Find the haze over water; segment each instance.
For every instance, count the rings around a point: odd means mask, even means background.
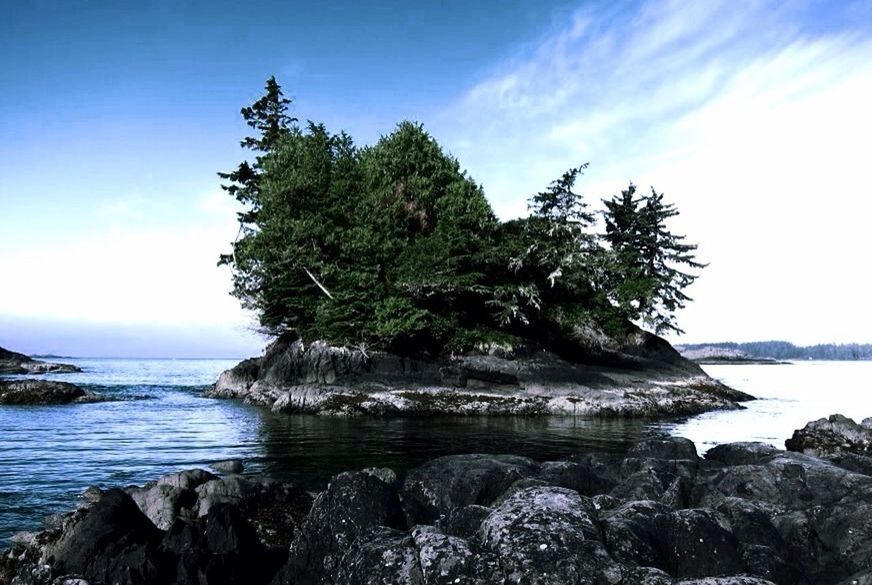
[[[762,398],[740,411],[717,412],[673,421],[603,420],[566,417],[520,418],[516,417],[415,419],[408,418],[287,416],[235,402],[203,398],[202,390],[236,362],[227,360],[159,360],[77,359],[65,360],[83,368],[84,373],[54,376],[89,388],[117,400],[102,403],[58,406],[0,406],[0,548],[19,530],[39,530],[46,515],[71,510],[81,492],[90,485],[119,486],[144,483],[166,473],[230,458],[243,458],[247,472],[297,481],[312,489],[320,489],[335,472],[384,465],[402,473],[425,460],[445,454],[479,452],[524,454],[538,460],[558,459],[589,450],[623,451],[642,435],[666,431],[693,439],[701,452],[718,443],[736,441],[765,441],[783,448],[783,441],[808,421],[837,412],[859,419],[872,415],[872,362],[813,362],[779,366],[706,366],[707,372],[729,385]]]

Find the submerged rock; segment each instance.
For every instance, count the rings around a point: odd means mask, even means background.
[[[461,455],[438,458],[410,471],[402,483],[390,469],[374,469],[338,474],[313,501],[291,485],[232,475],[222,479],[199,469],[169,475],[140,489],[91,491],[87,504],[44,533],[20,535],[0,560],[0,584],[49,585],[79,579],[93,585],[155,583],[314,585],[359,585],[380,583],[402,585],[498,584],[635,585],[795,585],[868,583],[872,574],[872,476],[849,471],[820,458],[743,443],[717,447],[701,460],[688,440],[663,438],[641,441],[625,455],[583,454],[570,461],[535,462],[527,458],[502,455]],[[263,530],[264,518],[272,521],[271,531]]]
[[[35,379],[0,381],[0,404],[15,405],[39,405],[66,404],[74,402],[93,402],[105,400],[101,396],[70,383]]]

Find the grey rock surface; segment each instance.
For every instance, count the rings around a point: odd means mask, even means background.
[[[331,414],[418,415],[461,414],[465,415],[546,414],[620,416],[656,416],[699,413],[710,410],[740,408],[739,403],[753,398],[725,386],[708,377],[697,365],[681,357],[666,341],[640,330],[620,341],[588,335],[563,357],[547,351],[528,348],[491,348],[438,360],[416,359],[383,353],[280,338],[269,347],[263,357],[246,360],[222,374],[206,395],[218,398],[235,398],[284,412]]]
[[[91,490],[83,506],[42,533],[20,534],[0,560],[0,584],[47,585],[77,578],[92,583],[163,583],[311,585],[394,584],[398,585],[499,584],[798,585],[868,583],[872,574],[872,476],[850,471],[822,458],[744,443],[722,446],[699,458],[693,445],[682,439],[656,438],[640,442],[624,455],[588,453],[567,461],[540,462],[506,455],[460,455],[435,459],[409,472],[402,482],[391,470],[380,468],[338,474],[314,500],[291,485],[235,475],[220,478],[200,469],[171,474],[141,488]]]

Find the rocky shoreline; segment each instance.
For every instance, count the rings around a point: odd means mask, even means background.
[[[340,415],[359,414],[416,416],[441,415],[536,415],[547,414],[601,416],[652,417],[695,414],[712,410],[741,408],[739,403],[754,398],[709,378],[699,366],[681,357],[666,341],[642,331],[619,343],[598,338],[596,347],[588,346],[571,361],[541,349],[483,345],[478,351],[439,360],[414,359],[380,352],[279,339],[259,358],[251,358],[224,372],[206,395],[217,398],[233,398],[270,408],[274,411]]]
[[[34,374],[57,373],[66,373],[81,372],[81,369],[76,366],[68,364],[52,363],[33,359],[26,355],[10,351],[0,347],[0,374]]]
[[[40,534],[19,534],[0,562],[0,584],[33,585],[166,584],[401,584],[418,585],[467,583],[709,585],[816,584],[868,584],[872,580],[872,475],[847,468],[830,455],[820,458],[759,443],[733,443],[712,448],[703,459],[687,439],[656,437],[640,441],[626,455],[582,453],[566,460],[541,462],[512,455],[458,455],[436,458],[399,478],[390,469],[368,469],[337,474],[323,491],[314,495],[289,484],[227,473],[220,477],[202,469],[171,474],[143,487],[86,491],[82,505]],[[835,425],[817,421],[799,432],[806,450],[818,436],[822,452],[830,452],[830,439],[851,428],[838,418]],[[241,472],[240,464],[228,461],[218,468]],[[872,460],[866,452],[851,451],[858,458]]]

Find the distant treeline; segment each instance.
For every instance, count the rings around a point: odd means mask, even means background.
[[[707,347],[715,347],[741,350],[750,357],[759,358],[770,358],[786,360],[806,359],[827,360],[863,360],[872,359],[872,344],[821,344],[810,346],[797,346],[787,341],[763,341],[743,343],[729,342],[694,344],[683,344],[684,348],[692,350]]]

